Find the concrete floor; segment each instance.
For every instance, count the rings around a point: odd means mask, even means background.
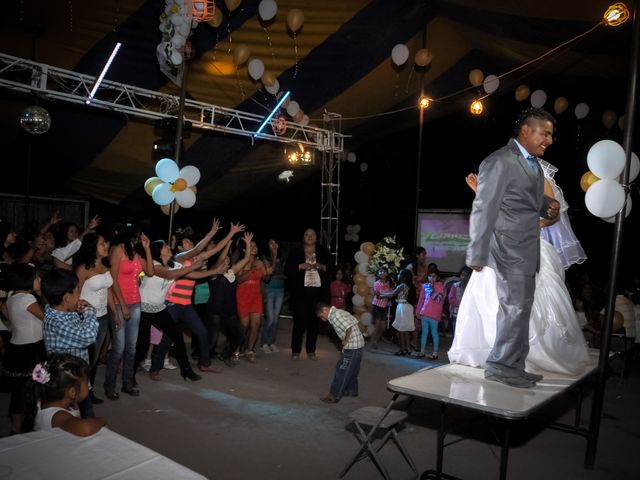
[[[344,398],[339,404],[327,405],[318,400],[327,393],[339,353],[326,335],[321,335],[318,345],[319,362],[309,360],[291,361],[289,348],[291,320],[283,317],[279,332],[280,354],[259,355],[256,365],[245,362],[220,374],[206,374],[202,382],[184,382],[177,371],[162,370],[163,381],[155,382],[142,373],[137,374],[142,396],[135,398],[122,394],[119,400],[96,406],[97,414],[106,417],[111,429],[163,454],[211,479],[229,480],[264,479],[335,479],[358,444],[346,427],[348,414],[359,407],[371,405],[384,406],[392,398],[385,385],[389,379],[408,374],[427,365],[424,361],[392,356],[395,345],[387,345],[383,352],[366,352],[360,376],[360,397]],[[640,363],[635,359],[627,379],[612,376],[608,382],[595,469],[583,469],[586,443],[585,438],[539,427],[539,419],[522,422],[515,431],[509,457],[508,477],[514,479],[558,479],[619,480],[640,478]],[[471,418],[464,412],[453,418],[477,439],[457,443],[445,450],[445,472],[467,479],[498,478],[500,449],[495,442],[487,444],[478,440],[483,437],[493,438],[494,425]],[[409,408],[409,418],[401,436],[420,471],[435,467],[435,444],[440,410],[427,400],[416,400]],[[381,456],[393,479],[411,479],[413,473],[392,444],[387,444]],[[355,464],[345,478],[349,480],[382,478],[369,460]],[[567,402],[558,402],[545,412],[545,418],[559,418],[566,423],[572,422],[573,413]],[[590,396],[584,403],[583,425],[589,420]],[[6,408],[9,394],[0,394],[0,408]],[[97,385],[101,386],[104,370],[101,366]],[[443,352],[451,339],[444,338]],[[3,425],[1,434],[6,434],[7,426]],[[99,397],[104,398],[102,390],[98,388]]]

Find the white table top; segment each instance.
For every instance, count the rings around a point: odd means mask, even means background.
[[[138,480],[177,479],[195,479],[202,480],[206,478],[150,449],[128,439],[106,428],[89,437],[78,437],[57,428],[49,431],[38,431],[0,439],[0,479],[27,479],[32,480],[73,479],[134,479]]]
[[[570,376],[547,372],[540,372],[545,378],[534,387],[526,389],[511,387],[497,382],[484,379],[484,369],[455,364],[449,364],[435,368],[421,370],[410,375],[393,379],[388,382],[387,387],[390,391],[415,397],[426,398],[460,406],[507,419],[524,419],[537,409],[578,382],[597,368],[598,362],[598,353],[592,353],[590,366],[580,376]]]

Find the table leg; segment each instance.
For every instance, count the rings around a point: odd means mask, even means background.
[[[437,439],[437,449],[436,470],[439,476],[443,473],[444,442],[446,435],[446,404],[442,402],[441,407],[441,416]]]
[[[506,480],[507,476],[508,455],[509,451],[510,432],[509,423],[504,423],[505,427],[503,433],[503,440],[501,448],[500,465],[500,480]]]

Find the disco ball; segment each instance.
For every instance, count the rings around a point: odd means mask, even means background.
[[[20,123],[24,130],[31,134],[42,134],[48,131],[51,125],[51,118],[49,112],[40,106],[29,106],[21,114],[20,119]]]

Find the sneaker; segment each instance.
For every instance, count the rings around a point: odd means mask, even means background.
[[[142,369],[146,372],[148,372],[150,371],[151,363],[151,359],[145,359],[140,365]]]
[[[252,363],[256,363],[256,355],[254,351],[247,351],[245,357],[248,362]]]
[[[272,352],[271,348],[267,344],[263,344],[261,347],[261,351],[265,354],[271,354]]]
[[[176,364],[174,364],[172,360],[170,358],[166,357],[165,358],[163,368],[166,369],[170,370],[174,370],[178,368]]]
[[[278,353],[280,351],[278,347],[274,344],[270,344],[272,345],[269,345],[269,348],[272,353]]]

